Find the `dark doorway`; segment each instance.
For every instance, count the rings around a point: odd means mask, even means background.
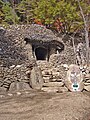
[[[47,49],[46,49],[43,47],[39,47],[35,49],[35,53],[37,60],[46,60],[47,54]]]

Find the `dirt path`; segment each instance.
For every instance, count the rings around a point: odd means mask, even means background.
[[[64,93],[52,93],[54,94],[48,93],[38,92],[34,91],[30,91],[30,93],[24,94],[26,93],[21,93],[23,94],[18,96],[14,95],[13,97],[8,96],[0,98],[0,120],[90,120],[90,93],[85,92],[81,93],[70,93],[72,92]]]

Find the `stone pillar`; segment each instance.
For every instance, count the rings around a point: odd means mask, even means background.
[[[43,79],[41,69],[36,66],[32,68],[34,69],[31,70],[30,81],[30,86],[34,89],[41,89],[43,84]]]

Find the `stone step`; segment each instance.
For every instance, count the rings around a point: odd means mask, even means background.
[[[12,82],[9,80],[5,81],[3,82],[9,84]]]
[[[65,87],[42,87],[42,89],[41,90],[45,92],[52,93],[59,93],[68,92],[68,89]]]
[[[10,85],[10,83],[4,82],[3,85],[3,87],[8,88]]]
[[[52,75],[41,75],[45,78],[52,78]]]
[[[49,83],[44,83],[43,86],[46,87],[60,87],[64,86],[64,83],[62,82],[47,82]]]
[[[10,84],[12,82],[9,80],[5,81],[4,80],[3,84]]]
[[[85,83],[90,83],[90,80],[86,80]]]
[[[47,71],[46,69],[42,71],[42,74],[45,75],[52,75],[52,72],[48,69]]]
[[[48,79],[49,81],[50,77],[51,76],[43,76],[44,81],[45,80]]]
[[[44,69],[45,67],[45,69],[50,67],[50,63],[46,61],[42,62],[44,61],[37,61],[37,65],[40,67]]]
[[[84,85],[87,86],[89,85],[90,87],[90,83],[88,82],[89,83],[85,82]]]
[[[8,85],[3,85],[4,88],[8,88],[10,86]]]
[[[50,82],[63,82],[63,80],[59,78],[58,79],[54,78],[50,79]]]

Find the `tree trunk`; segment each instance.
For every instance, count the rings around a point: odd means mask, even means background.
[[[87,63],[87,67],[89,64],[89,42],[88,31],[88,27],[87,22],[84,15],[82,8],[80,4],[80,0],[76,0],[78,1],[78,3],[80,10],[83,20],[84,24],[85,37],[86,47],[86,55]]]

